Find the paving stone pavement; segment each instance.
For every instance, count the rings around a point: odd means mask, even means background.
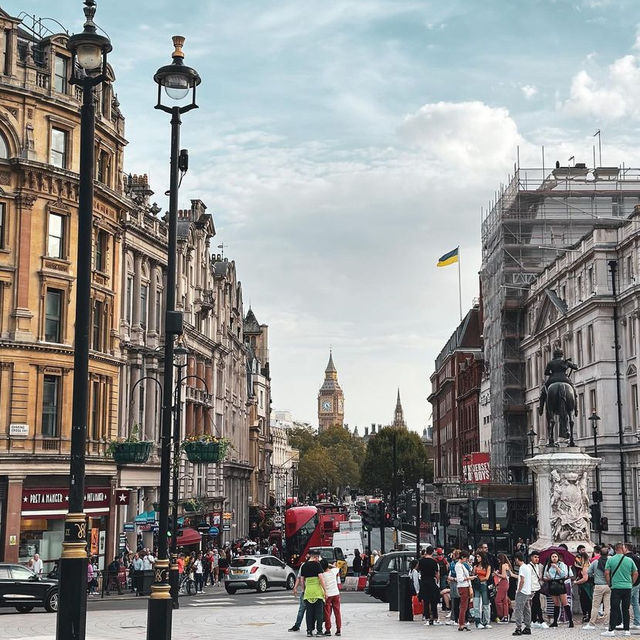
[[[177,640],[204,640],[221,637],[237,640],[269,640],[286,638],[292,640],[305,637],[304,628],[299,633],[288,633],[287,629],[292,625],[297,610],[295,600],[288,604],[271,604],[259,607],[243,607],[217,605],[183,608],[174,612],[172,639]],[[409,622],[399,622],[397,613],[388,611],[388,606],[373,600],[371,603],[343,603],[343,617],[342,638],[365,640],[391,640],[397,638],[404,640],[450,640],[460,637],[456,626],[440,625],[425,627],[420,619]],[[87,640],[144,640],[146,636],[146,609],[121,611],[89,611],[87,619]],[[55,640],[55,615],[44,613],[20,614],[0,611],[0,640]],[[541,640],[600,640],[601,627],[594,631],[583,631],[578,624],[573,630],[563,625],[556,629],[532,629],[532,637]],[[485,630],[474,629],[461,637],[479,640],[511,640],[515,625],[504,624]],[[640,637],[640,631],[634,631],[636,640]],[[624,638],[622,632],[618,632],[617,637]]]

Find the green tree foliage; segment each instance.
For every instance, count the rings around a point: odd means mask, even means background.
[[[351,434],[341,426],[333,426],[318,434],[313,434],[310,430],[299,428],[291,430],[289,434],[289,444],[300,450],[299,477],[299,488],[302,496],[312,492],[317,493],[326,488],[332,493],[337,493],[347,486],[354,487],[360,486],[360,462],[364,457],[365,448],[361,440]]]
[[[361,471],[362,487],[368,491],[380,490],[385,496],[391,494],[393,482],[393,468],[392,461],[393,441],[394,435],[396,439],[398,491],[415,486],[424,477],[428,482],[433,476],[433,469],[431,464],[427,459],[425,448],[418,434],[401,427],[385,427],[374,436],[369,439]]]

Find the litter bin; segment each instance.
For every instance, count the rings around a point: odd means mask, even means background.
[[[412,578],[408,575],[402,575],[399,579],[398,599],[399,621],[413,621],[412,602],[410,584]]]
[[[138,586],[140,595],[147,596],[151,594],[151,587],[154,581],[154,570],[143,570],[139,572],[137,577],[138,581]]]

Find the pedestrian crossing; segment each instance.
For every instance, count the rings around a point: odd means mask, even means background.
[[[265,595],[253,596],[249,593],[236,596],[225,596],[213,594],[209,595],[198,596],[191,598],[181,598],[180,603],[181,606],[198,607],[221,607],[243,605],[257,606],[264,605],[281,605],[290,604],[298,606],[300,600],[294,597],[290,592],[285,593],[276,593]]]

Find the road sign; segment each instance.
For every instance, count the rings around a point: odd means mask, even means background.
[[[276,515],[273,520],[275,525],[277,526],[281,526],[282,524],[282,516],[278,515]]]
[[[123,531],[126,532],[134,532],[135,530],[135,523],[124,523],[123,526]]]
[[[219,535],[219,528],[215,526],[213,526],[209,528],[208,532],[209,536],[215,536]]]

